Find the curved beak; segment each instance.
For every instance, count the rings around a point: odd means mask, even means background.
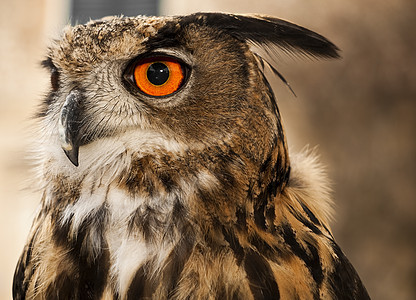
[[[80,138],[80,134],[79,134],[81,122],[81,104],[83,96],[80,90],[76,89],[73,89],[66,98],[66,100],[62,108],[59,121],[59,136],[62,148],[64,152],[70,161],[76,166],[79,164],[78,159],[79,154]]]

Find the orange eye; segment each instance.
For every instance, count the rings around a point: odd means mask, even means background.
[[[143,61],[135,66],[134,71],[134,79],[135,83],[140,90],[146,94],[153,96],[165,96],[173,93],[180,88],[184,80],[184,71],[181,64],[176,60],[169,58],[152,58],[152,59]]]

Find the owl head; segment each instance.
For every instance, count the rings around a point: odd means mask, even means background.
[[[51,71],[51,90],[43,104],[39,114],[46,130],[42,140],[44,161],[60,172],[68,172],[81,175],[97,166],[114,166],[115,161],[130,162],[132,156],[138,157],[150,154],[167,153],[174,155],[211,150],[236,152],[248,159],[253,166],[259,166],[273,154],[273,160],[278,162],[283,174],[289,167],[285,138],[275,98],[264,72],[267,67],[284,80],[272,65],[275,51],[318,57],[337,57],[337,47],[322,36],[304,28],[273,17],[257,15],[236,15],[217,13],[198,13],[187,16],[167,17],[112,17],[65,29],[61,38],[50,47],[47,59],[42,63]]]

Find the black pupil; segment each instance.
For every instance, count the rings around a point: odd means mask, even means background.
[[[169,77],[169,69],[165,64],[158,62],[157,62],[150,65],[147,71],[147,77],[150,82],[154,85],[160,85],[165,84]]]

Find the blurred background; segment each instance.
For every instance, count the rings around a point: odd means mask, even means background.
[[[64,25],[79,23],[106,15],[119,14],[130,16],[141,14],[184,14],[200,11],[222,11],[238,13],[263,13],[286,19],[323,34],[342,49],[342,59],[337,61],[283,60],[279,68],[296,92],[296,99],[282,83],[276,81],[275,91],[283,117],[289,142],[293,151],[298,151],[308,144],[312,147],[317,146],[333,183],[336,217],[332,224],[336,239],[357,270],[373,299],[390,299],[409,300],[416,299],[416,53],[415,17],[416,2],[412,0],[361,1],[241,0],[125,0],[121,1],[99,0],[0,0],[0,230],[0,299],[10,299],[12,278],[15,266],[26,239],[40,197],[27,182],[31,176],[29,163],[25,158],[29,146],[28,135],[32,133],[33,115],[48,86],[48,74],[38,66],[44,56],[50,39],[57,36]]]

